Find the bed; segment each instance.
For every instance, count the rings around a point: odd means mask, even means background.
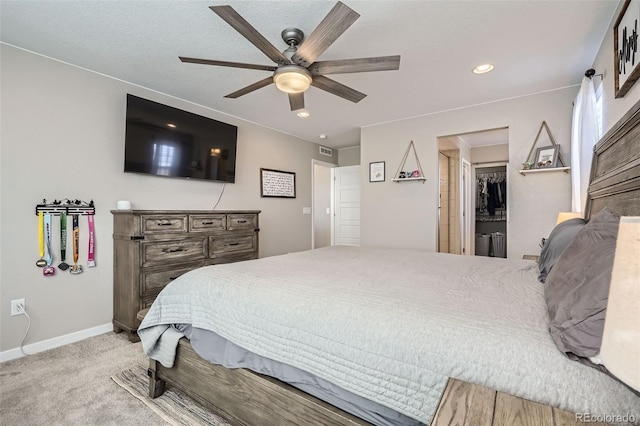
[[[454,378],[576,413],[626,414],[637,422],[640,417],[640,397],[621,381],[564,355],[551,338],[544,286],[537,281],[539,267],[531,261],[461,256],[405,250],[334,247],[198,269],[177,279],[160,293],[137,331],[150,358],[150,396],[157,397],[166,385],[175,386],[235,424],[260,425],[304,424],[332,425],[399,424],[429,424],[449,378]],[[607,209],[619,215],[640,215],[640,101],[597,143],[594,153],[586,217],[590,218]]]

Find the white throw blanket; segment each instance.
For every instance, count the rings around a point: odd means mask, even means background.
[[[542,285],[537,280],[537,264],[527,261],[453,255],[404,250],[330,247],[322,249],[237,263],[204,267],[185,274],[166,287],[152,306],[138,330],[146,354],[168,366],[172,365],[178,335],[165,335],[166,324],[181,323],[212,331],[254,353],[310,372],[343,388],[429,424],[449,376],[578,413],[631,415],[640,420],[640,399],[618,382],[600,372],[568,359],[557,350],[548,333],[548,320]]]

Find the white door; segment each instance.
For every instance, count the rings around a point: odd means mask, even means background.
[[[471,225],[472,217],[474,216],[471,211],[472,207],[471,199],[474,194],[473,187],[473,182],[471,176],[471,163],[463,158],[462,163],[462,192],[463,194],[461,202],[462,212],[462,254],[467,255],[472,255],[471,244],[472,229]]]
[[[334,198],[335,202],[334,217],[334,232],[333,245],[343,245],[360,246],[360,240],[360,165],[355,166],[339,167],[332,169],[334,176]]]

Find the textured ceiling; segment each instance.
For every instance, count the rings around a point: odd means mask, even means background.
[[[269,76],[270,72],[180,63],[178,55],[238,62],[273,65],[268,58],[208,8],[212,5],[229,4],[280,50],[286,49],[279,33],[286,27],[298,27],[309,35],[336,2],[330,1],[92,1],[1,1],[0,6],[0,38],[3,42],[199,104],[312,141],[336,148],[358,145],[361,126],[480,104],[579,84],[585,70],[592,65],[618,4],[616,0],[548,1],[503,0],[499,1],[343,1],[362,16],[320,56],[319,60],[357,58],[400,54],[402,58],[399,71],[333,75],[334,79],[368,95],[363,101],[355,104],[313,87],[305,93],[306,107],[312,116],[301,120],[289,108],[287,96],[271,85],[237,99],[225,99],[224,95]],[[495,64],[494,72],[480,76],[470,73],[473,67],[486,61]]]

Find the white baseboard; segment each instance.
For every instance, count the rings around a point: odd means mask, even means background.
[[[36,353],[62,346],[102,334],[113,330],[113,324],[111,323],[106,324],[87,329],[61,336],[49,339],[24,346],[23,349],[28,355],[32,355]],[[25,356],[19,347],[17,348],[8,350],[0,353],[0,363]]]

